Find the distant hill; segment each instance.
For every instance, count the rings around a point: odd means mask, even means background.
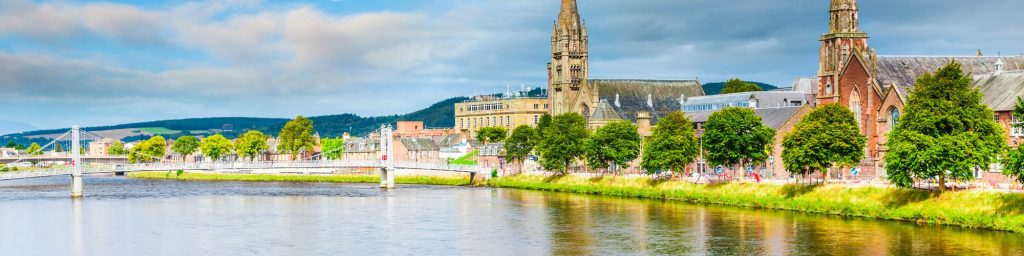
[[[223,118],[198,118],[156,121],[92,127],[83,127],[84,130],[96,133],[103,137],[116,138],[125,141],[133,141],[145,139],[157,135],[161,135],[167,138],[175,138],[187,135],[205,135],[219,133],[231,138],[235,138],[243,132],[249,130],[257,130],[275,136],[289,119],[274,118],[225,117]],[[363,117],[352,114],[347,114],[309,117],[314,123],[314,129],[323,137],[339,137],[345,132],[358,136],[363,136],[379,128],[381,124],[393,124],[398,121],[424,121],[426,127],[454,127],[454,104],[469,99],[465,97],[455,97],[438,102],[424,109],[407,114],[371,117]],[[0,143],[14,141],[20,144],[27,145],[33,142],[44,144],[50,139],[69,130],[69,128],[62,129],[38,130],[0,136]]]
[[[713,83],[707,83],[703,84],[704,91],[706,95],[715,95],[719,94],[722,90],[724,86],[725,82],[717,82]],[[750,82],[756,84],[761,87],[764,91],[768,91],[778,89],[776,86],[768,84],[757,82]]]

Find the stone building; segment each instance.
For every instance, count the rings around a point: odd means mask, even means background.
[[[398,121],[394,134],[397,137],[429,137],[450,135],[459,133],[457,129],[443,128],[426,128],[423,121]]]
[[[639,113],[645,112],[652,116],[655,121],[657,117],[679,109],[679,98],[705,95],[701,84],[696,80],[607,79],[589,79],[589,40],[585,22],[581,19],[575,0],[562,0],[561,9],[552,31],[551,42],[551,58],[548,64],[548,90],[551,107],[550,114],[555,115],[574,112],[591,119],[597,107],[603,100],[614,105],[618,115],[623,119],[635,122]]]
[[[439,156],[440,152],[440,149],[431,138],[397,138],[394,149],[395,161],[412,162],[442,162]]]
[[[1009,127],[1014,121],[1011,114],[1013,101],[1020,96],[1024,96],[1024,90],[1019,89],[1024,83],[1020,73],[1024,68],[1024,56],[993,57],[987,56],[951,56],[876,56],[875,50],[868,47],[868,34],[859,28],[859,8],[856,0],[831,0],[829,30],[821,39],[817,92],[818,104],[837,103],[847,107],[854,113],[862,132],[868,139],[866,158],[859,167],[863,176],[880,177],[885,175],[883,159],[885,154],[886,135],[897,124],[907,98],[918,77],[926,73],[935,71],[953,61],[960,62],[966,74],[974,76],[974,84],[984,95],[982,101],[996,112],[994,119],[998,120],[1007,131],[1007,139],[1012,146],[1020,140]],[[978,177],[988,181],[1006,179],[994,174],[996,168],[989,174],[978,173]]]
[[[504,127],[510,131],[516,127],[523,125],[534,126],[538,123],[541,116],[549,112],[550,106],[547,98],[543,97],[515,96],[498,97],[487,95],[489,96],[477,96],[470,100],[455,104],[455,130],[473,136],[481,128],[495,126]]]

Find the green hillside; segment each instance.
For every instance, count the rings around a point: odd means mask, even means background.
[[[717,82],[711,83],[702,84],[706,95],[715,95],[719,94],[722,90],[724,86],[725,82]],[[778,87],[768,84],[757,82],[750,82],[756,84],[761,87],[764,91],[768,91],[778,89]]]

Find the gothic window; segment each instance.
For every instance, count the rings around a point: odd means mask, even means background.
[[[843,48],[842,57],[842,65],[844,65],[848,62],[849,54],[849,48],[848,46],[844,46]]]
[[[899,119],[900,115],[900,111],[896,108],[895,107],[891,107],[889,111],[890,117],[890,130],[895,129],[898,124]]]
[[[853,112],[859,128],[861,128],[863,123],[862,118],[862,113],[861,102],[859,94],[856,90],[851,95],[849,107],[852,112]]]
[[[589,118],[590,116],[590,111],[589,107],[585,104],[581,106],[581,110],[580,112],[585,118]]]
[[[825,95],[827,96],[831,96],[833,93],[833,87],[830,82],[829,84],[826,85],[825,90]]]

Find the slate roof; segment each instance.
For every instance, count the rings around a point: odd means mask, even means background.
[[[792,91],[796,91],[803,92],[807,94],[817,94],[817,86],[819,81],[818,78],[812,77],[804,77],[795,79],[792,85]]]
[[[799,101],[803,104],[807,104],[804,92],[786,90],[787,91],[771,91],[747,92],[724,94],[688,98],[684,99],[685,101],[681,102],[681,106],[715,105],[718,106],[727,105],[748,107],[749,100],[757,100],[757,108],[772,108],[787,107],[790,101]]]
[[[638,112],[652,112],[652,122],[656,122],[657,118],[672,112],[680,110],[680,98],[685,95],[685,97],[704,96],[703,88],[699,81],[693,80],[650,80],[628,79],[591,79],[587,82],[598,89],[599,99],[608,101],[615,109],[622,119],[635,122]],[[647,105],[648,95],[650,95],[653,108]],[[616,100],[618,94],[618,102]]]
[[[356,138],[352,137],[344,141],[346,148],[344,153],[370,153],[379,152],[379,140],[370,139],[364,138]]]
[[[437,136],[433,138],[437,147],[442,148],[447,148],[459,146],[462,144],[462,136],[458,134],[448,134],[450,135]]]
[[[617,112],[614,108],[609,102],[605,100],[601,100],[595,107],[593,112],[589,120],[596,121],[605,121],[622,120],[621,116]]]
[[[762,118],[762,124],[763,124],[777,130],[787,121],[795,115],[803,107],[786,107],[782,108],[777,108],[755,109],[754,111],[756,115]],[[685,114],[695,123],[704,123],[711,115],[718,111],[703,111],[701,112],[691,112]]]
[[[996,62],[1002,59],[1005,64],[1004,71],[1024,70],[1024,56],[999,57],[993,56],[878,56],[877,60],[878,70],[877,78],[881,87],[886,88],[894,83],[903,95],[907,95],[910,90],[916,83],[916,79],[925,73],[933,72],[955,60],[962,64],[965,74],[981,75],[994,73],[996,69]]]
[[[975,76],[974,85],[983,94],[982,103],[987,105],[995,111],[1013,111],[1018,97],[1024,97],[1024,72],[1020,71],[1011,71],[998,74],[991,74]]]
[[[439,149],[432,139],[428,138],[401,138],[400,141],[406,148],[409,151],[438,151]]]

